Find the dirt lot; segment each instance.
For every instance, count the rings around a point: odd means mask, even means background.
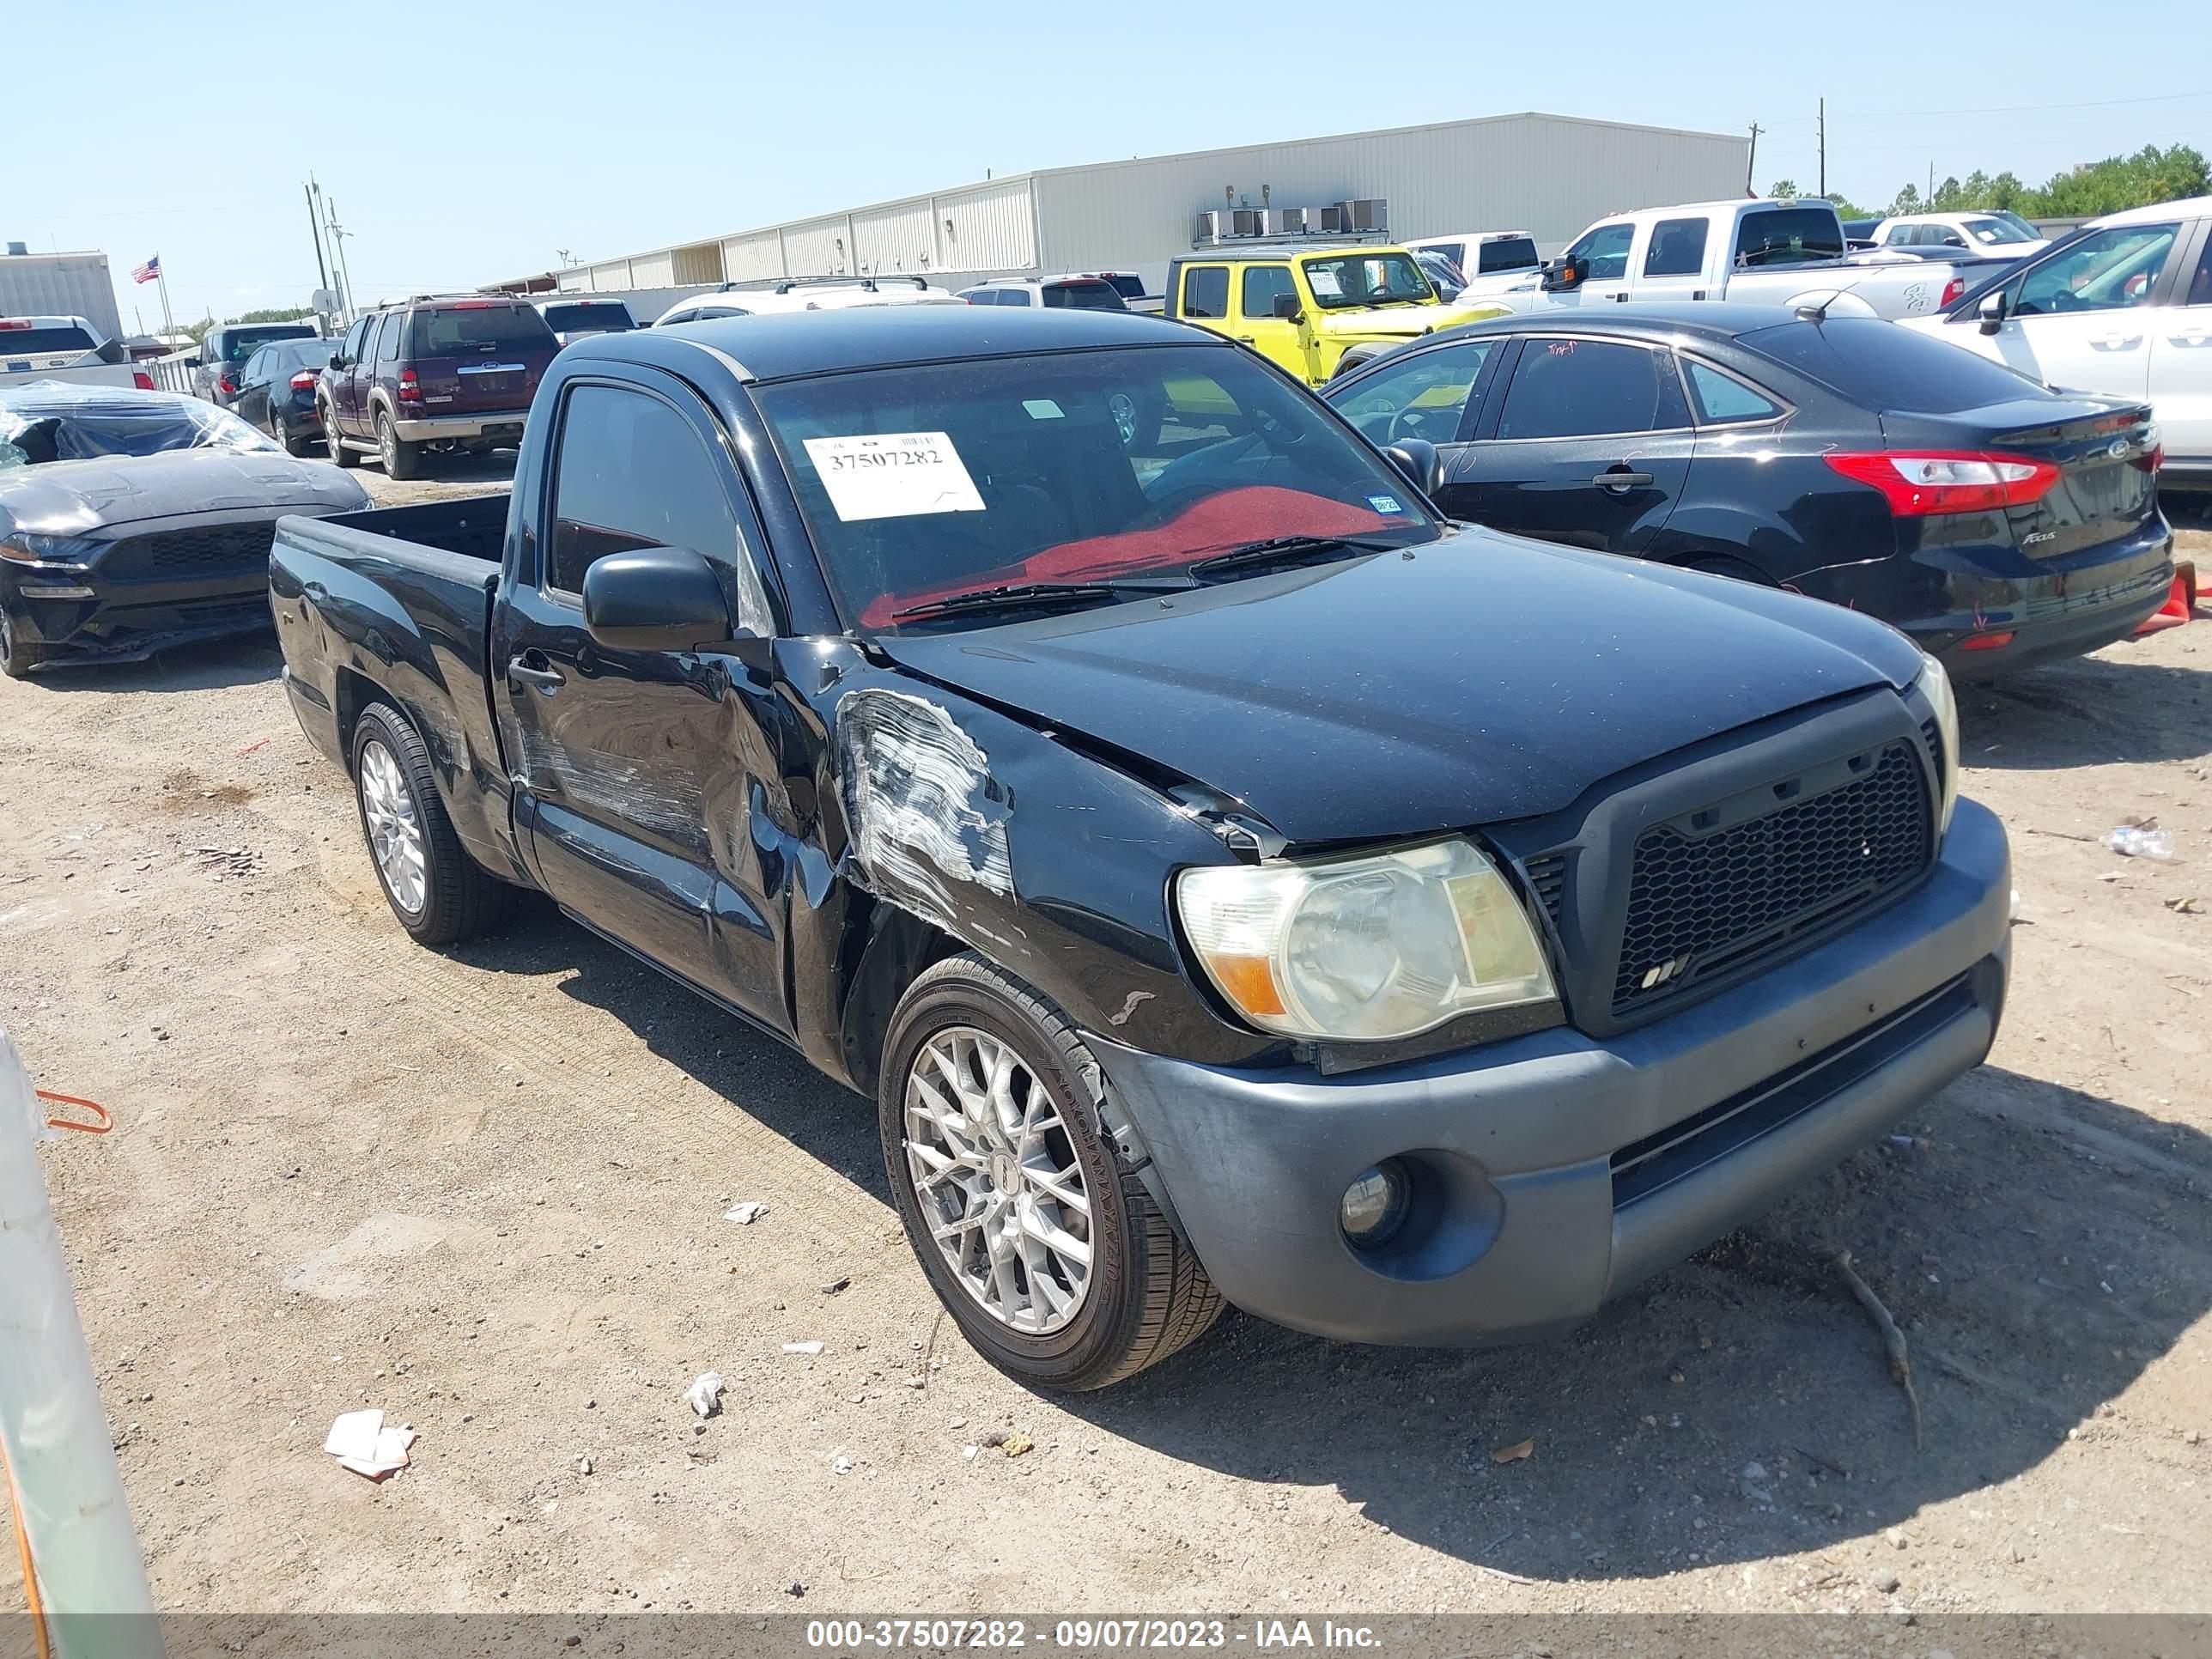
[[[869,1107],[550,913],[444,955],[412,947],[380,901],[343,779],[295,729],[266,641],[177,652],[153,664],[0,684],[0,1018],[45,1085],[108,1102],[119,1128],[44,1152],[158,1601],[173,1609],[936,1610],[2203,1609],[2212,1512],[2211,915],[2212,828],[2212,625],[2202,623],[1965,696],[1969,788],[2011,826],[2021,907],[2011,1007],[1991,1061],[1816,1188],[1553,1345],[1471,1354],[1334,1346],[1234,1316],[1201,1347],[1103,1397],[1048,1401],[988,1370],[935,1315],[889,1205]],[[339,1471],[319,1449],[332,1415],[370,1403],[420,1430],[414,1468],[380,1486]],[[1920,1455],[1873,1328],[1825,1261],[1846,1246],[1906,1329],[1927,1425]],[[2129,813],[2156,815],[2179,845],[2172,865],[2121,860],[2094,839]],[[699,1425],[680,1395],[708,1368],[728,1381],[724,1413]],[[771,1206],[750,1227],[719,1219],[737,1198]]]

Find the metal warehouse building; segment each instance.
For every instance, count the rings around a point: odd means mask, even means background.
[[[1156,291],[1170,258],[1200,243],[1202,214],[1224,213],[1224,231],[1279,227],[1285,211],[1380,201],[1389,236],[1401,238],[1488,228],[1527,229],[1548,255],[1597,217],[1629,208],[1739,196],[1747,188],[1747,138],[1528,112],[1333,137],[1041,170],[573,267],[501,286],[611,291],[763,281],[793,276],[910,273],[954,287],[988,276],[1097,270],[1136,270]]]

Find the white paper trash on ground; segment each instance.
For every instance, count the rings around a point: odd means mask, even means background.
[[[323,1449],[337,1459],[340,1467],[378,1480],[409,1465],[410,1447],[416,1437],[410,1426],[386,1427],[381,1409],[368,1409],[340,1414],[333,1422]]]

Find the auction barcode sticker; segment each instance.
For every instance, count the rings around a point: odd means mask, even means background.
[[[806,439],[803,443],[841,520],[848,522],[897,517],[985,510],[984,504],[947,433],[921,432]]]

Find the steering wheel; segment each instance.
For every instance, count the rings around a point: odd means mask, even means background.
[[[1457,426],[1458,410],[1433,406],[1425,407],[1417,403],[1408,404],[1395,414],[1388,428],[1385,444],[1395,443],[1406,437],[1433,442],[1447,442]]]

